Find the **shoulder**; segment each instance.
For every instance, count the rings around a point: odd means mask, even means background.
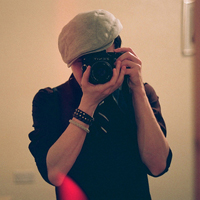
[[[33,99],[33,105],[38,105],[36,104],[41,103],[43,104],[47,103],[48,99],[52,96],[53,92],[53,89],[49,87],[41,89],[35,94],[35,95]]]
[[[62,83],[62,84],[52,88],[53,87],[48,87],[40,89],[35,95],[33,99],[33,101],[37,101],[40,100],[44,101],[53,96],[54,92],[54,91],[58,91],[58,93],[60,93],[64,91],[66,92],[66,90],[68,91],[73,83],[70,82],[73,82],[74,78],[74,77],[72,74],[69,79],[70,80],[68,80],[64,83]]]
[[[147,96],[153,111],[156,118],[165,136],[166,136],[166,127],[165,122],[161,113],[161,106],[159,100],[159,98],[156,93],[153,87],[147,83],[145,83],[145,88],[146,94]]]
[[[156,92],[153,87],[149,84],[148,83],[144,83],[145,91],[148,98],[151,104],[151,102],[153,102],[158,101],[158,97],[159,98],[156,93]]]
[[[50,118],[50,115],[55,114],[57,107],[59,99],[58,98],[56,93],[55,95],[54,88],[47,87],[47,88],[40,89],[35,95],[32,102],[32,114],[34,119],[38,118],[43,118],[43,119],[48,117],[48,114]]]
[[[35,94],[34,99],[40,98],[46,96],[47,96],[53,93],[53,88],[49,87],[48,87],[41,89]]]

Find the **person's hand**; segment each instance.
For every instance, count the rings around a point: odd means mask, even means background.
[[[81,86],[83,94],[82,101],[86,102],[92,106],[96,106],[104,99],[112,93],[122,85],[124,78],[125,73],[126,71],[125,66],[122,66],[121,61],[117,61],[116,64],[116,68],[113,69],[113,75],[110,81],[104,84],[99,84],[95,85],[90,83],[89,80],[90,71],[91,67],[89,65],[83,75],[81,82]]]
[[[119,61],[120,61],[122,66],[126,68],[126,70],[125,74],[128,75],[129,75],[128,84],[130,89],[133,91],[137,88],[143,88],[142,74],[141,73],[142,63],[141,61],[133,51],[131,48],[119,48],[114,50],[116,52],[125,52],[116,60]]]

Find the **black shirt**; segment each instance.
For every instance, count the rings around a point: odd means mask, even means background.
[[[94,114],[95,123],[90,127],[90,131],[87,135],[81,151],[76,161],[68,174],[79,186],[85,193],[90,200],[147,200],[151,199],[149,190],[147,174],[151,174],[141,160],[137,142],[137,126],[134,117],[134,109],[132,114],[123,111],[111,95],[98,106]],[[81,99],[82,93],[81,89],[73,76],[67,82],[57,87],[57,97],[51,88],[41,89],[36,95],[33,101],[33,110],[34,130],[29,135],[31,141],[29,148],[35,159],[38,168],[43,178],[50,183],[47,176],[46,157],[48,150],[64,131],[69,124],[69,119],[71,119],[74,111],[79,105]],[[145,84],[146,93],[157,120],[165,136],[166,136],[166,129],[164,121],[162,117],[158,98],[154,90],[149,84]],[[162,174],[168,170],[171,160],[172,155],[170,150],[167,162],[167,166],[165,170]],[[57,188],[57,199],[59,199],[58,188]]]

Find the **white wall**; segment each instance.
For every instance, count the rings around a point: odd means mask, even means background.
[[[101,8],[108,10],[120,19],[124,27],[122,32],[123,46],[129,46],[133,48],[143,62],[143,79],[154,87],[159,95],[163,113],[168,129],[168,139],[173,151],[173,161],[169,172],[162,177],[155,179],[150,177],[150,187],[153,200],[193,200],[193,144],[192,81],[192,63],[193,57],[182,57],[181,52],[181,1],[137,0],[114,0],[61,0],[53,1],[37,0],[33,1],[29,0],[0,0],[0,38],[1,42],[0,49],[0,77],[1,81],[0,116],[0,196],[7,196],[14,200],[34,200],[55,199],[54,188],[44,182],[37,171],[34,161],[28,150],[28,133],[32,130],[31,105],[33,97],[39,89],[48,86],[52,87],[64,82],[69,77],[70,71],[62,61],[57,48],[57,38],[62,27],[78,12]],[[34,172],[35,182],[28,184],[14,184],[13,175],[17,170]]]

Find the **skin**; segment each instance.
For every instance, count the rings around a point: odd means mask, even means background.
[[[146,95],[142,78],[141,68],[143,64],[131,48],[122,48],[114,49],[113,45],[107,49],[107,52],[126,52],[118,58],[116,62],[116,68],[113,69],[113,76],[111,80],[104,84],[94,85],[88,82],[90,71],[90,65],[82,75],[82,64],[80,59],[76,60],[71,67],[73,73],[83,92],[80,104],[78,108],[90,115],[93,116],[96,108],[100,102],[113,92],[120,87],[124,79],[124,75],[129,75],[128,85],[132,94],[132,102],[134,107],[138,129],[138,143],[141,157],[144,164],[148,167],[152,174],[156,176],[163,172],[166,166],[166,161],[169,151],[169,146],[167,141],[163,134],[159,125],[155,117]],[[69,125],[57,141],[52,146],[49,150],[47,156],[47,166],[49,181],[56,186],[61,185],[66,174],[69,172],[81,150],[86,136],[86,132],[72,124]],[[73,120],[88,128],[89,126],[73,117]]]

